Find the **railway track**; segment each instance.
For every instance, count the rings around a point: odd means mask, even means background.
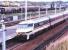
[[[39,37],[24,43],[19,43],[9,48],[7,48],[7,50],[33,50],[38,47],[39,45],[41,45],[42,43],[39,43],[39,42],[42,42],[42,40],[41,40],[42,38],[40,38]],[[61,24],[63,28],[65,27],[63,25],[66,25],[67,23],[64,24]],[[37,39],[40,39],[40,41],[38,40],[38,43],[35,42],[37,41]],[[34,47],[31,48],[32,45],[35,45]],[[58,37],[56,39],[58,39],[60,36],[57,35]],[[53,30],[56,35],[55,30]],[[36,43],[36,45],[34,44],[33,43]],[[41,49],[44,48],[43,46]],[[62,29],[61,27],[58,27]],[[56,32],[60,34],[59,32]],[[63,35],[63,33],[61,35]],[[47,40],[45,40],[46,42]],[[43,39],[44,42],[44,39]],[[54,40],[54,41],[56,41]],[[44,45],[44,46],[46,46]],[[26,48],[26,47],[28,47]],[[67,27],[66,27],[67,28]],[[58,28],[57,29],[58,29]],[[62,32],[62,31],[61,31]],[[53,33],[53,32],[52,32]],[[47,37],[46,37],[47,38]],[[53,38],[53,37],[52,37]],[[31,43],[32,43],[32,44]],[[39,43],[39,44],[38,44]],[[37,46],[38,45],[38,46]],[[37,47],[36,47],[37,46]]]
[[[42,43],[34,49],[32,50],[43,50],[45,46],[49,44],[50,43],[55,41],[63,35],[64,35],[65,32],[68,31],[68,27],[67,25],[64,29],[58,32],[52,37],[48,39]]]
[[[42,43],[34,49],[32,50],[46,50],[46,48],[49,44],[54,42],[59,39],[62,38],[67,35],[68,30],[68,18],[66,23],[67,25],[67,26],[62,29],[62,30],[58,32],[53,36]]]

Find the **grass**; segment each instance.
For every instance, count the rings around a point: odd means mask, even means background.
[[[68,36],[65,37],[60,40],[58,40],[54,42],[50,43],[50,45],[46,47],[46,49],[44,50],[68,50]]]

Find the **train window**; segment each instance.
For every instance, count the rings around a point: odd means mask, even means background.
[[[49,20],[50,22],[55,21],[55,18]]]
[[[37,27],[39,27],[39,23],[35,23],[34,25],[35,29]]]
[[[23,24],[22,26],[23,28],[27,28],[29,26],[27,24]]]
[[[32,27],[34,25],[32,24],[19,24],[18,27],[21,28],[25,28]]]
[[[28,24],[28,27],[33,26],[33,24]]]
[[[40,22],[39,25],[43,25],[44,23],[45,22]]]
[[[46,24],[50,21],[48,20],[43,22],[45,23],[43,24]]]
[[[2,28],[2,24],[0,24],[0,30]]]
[[[21,28],[27,28],[27,24],[19,24],[18,27]]]

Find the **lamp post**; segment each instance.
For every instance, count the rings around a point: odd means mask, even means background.
[[[3,30],[2,38],[3,36],[2,43],[2,50],[6,50],[6,39],[5,35],[6,37],[5,33],[5,29],[4,20],[1,20],[2,26],[2,32]]]

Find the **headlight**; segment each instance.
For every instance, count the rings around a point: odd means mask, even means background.
[[[16,33],[18,36],[22,34],[23,33],[17,32]]]
[[[23,32],[17,32],[18,37],[20,35],[27,35]]]

